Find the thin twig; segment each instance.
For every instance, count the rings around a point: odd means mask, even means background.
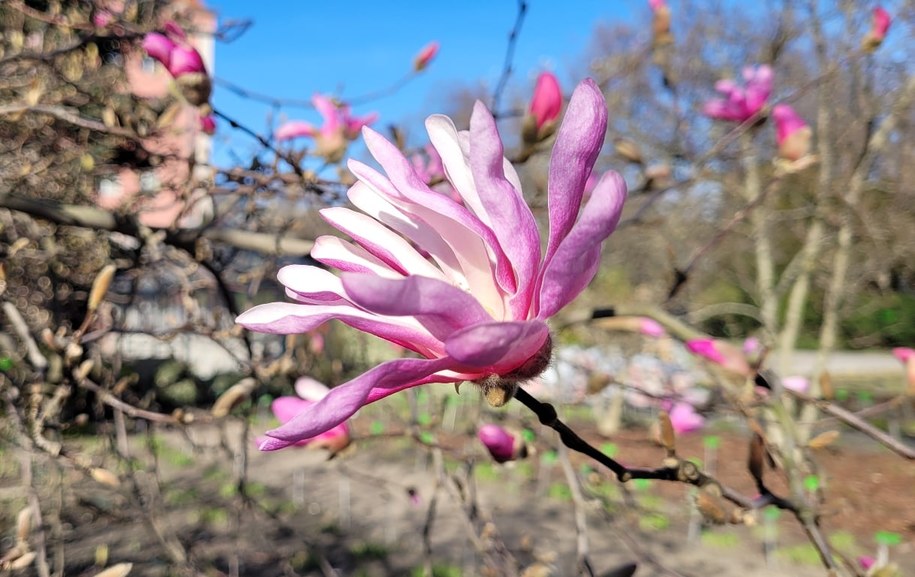
[[[492,110],[497,112],[499,109],[499,103],[513,69],[513,63],[516,44],[521,30],[528,6],[526,0],[518,0],[518,9],[514,25],[509,35],[502,72],[492,97]]]

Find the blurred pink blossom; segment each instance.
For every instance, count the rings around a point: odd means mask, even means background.
[[[324,121],[323,125],[319,129],[307,122],[299,121],[290,121],[283,124],[276,130],[275,137],[280,141],[300,137],[309,137],[315,140],[317,154],[323,157],[330,162],[335,162],[341,160],[349,141],[357,138],[360,130],[377,119],[377,113],[371,113],[362,117],[356,117],[352,115],[349,106],[345,104],[339,104],[329,97],[316,93],[312,98],[312,102]]]
[[[536,127],[539,131],[548,123],[555,122],[560,113],[563,100],[561,89],[555,75],[549,72],[543,72],[538,77],[529,109],[529,113],[534,119]]]
[[[576,297],[589,283],[599,267],[602,242],[613,232],[619,220],[626,193],[625,181],[615,171],[606,173],[582,207],[583,187],[604,141],[608,114],[601,90],[589,79],[577,87],[553,148],[548,178],[549,234],[543,254],[537,221],[524,199],[516,170],[504,158],[503,147],[493,116],[480,101],[475,105],[468,132],[460,133],[448,117],[432,116],[425,122],[432,143],[442,158],[448,179],[462,197],[462,204],[429,189],[397,147],[369,128],[362,130],[366,146],[386,174],[353,159],[347,166],[359,180],[348,192],[349,199],[362,213],[341,206],[322,209],[322,217],[354,240],[325,236],[317,238],[311,257],[344,273],[338,277],[322,267],[292,264],[280,270],[278,277],[295,303],[272,303],[256,306],[238,317],[237,322],[250,330],[279,334],[308,332],[333,318],[413,351],[417,356],[387,361],[333,390],[325,398],[269,434],[261,450],[276,450],[341,424],[363,406],[404,389],[430,383],[476,382],[495,401],[509,399],[517,382],[539,375],[548,365],[553,345],[546,321]]]
[[[773,71],[767,64],[755,67],[748,67],[743,70],[743,76],[745,83],[745,87],[741,89],[733,80],[721,80],[716,83],[715,88],[724,97],[708,101],[703,108],[704,114],[715,119],[726,121],[742,123],[753,117],[762,110],[772,91],[773,77]]]
[[[877,6],[873,11],[871,28],[865,37],[863,43],[863,49],[869,52],[874,50],[880,46],[884,41],[892,22],[892,17],[883,7]]]
[[[325,385],[309,377],[301,377],[295,384],[296,393],[300,396],[282,396],[275,399],[271,404],[271,410],[279,421],[283,424],[288,423],[299,413],[315,405],[328,394],[329,390]],[[344,421],[316,435],[303,438],[289,444],[299,446],[310,446],[314,448],[324,448],[336,453],[350,445],[350,434],[349,425]],[[260,437],[256,439],[258,447],[273,440],[269,438]]]
[[[516,451],[516,441],[515,437],[502,427],[492,424],[486,424],[479,428],[478,433],[478,437],[495,461],[499,463],[503,463],[517,458]]]
[[[782,384],[784,388],[801,393],[806,393],[809,387],[810,382],[806,377],[798,376],[790,376],[782,378]]]
[[[808,125],[794,110],[790,105],[780,104],[773,108],[772,115],[775,125],[779,156],[787,161],[796,161],[810,153],[812,131]]]
[[[216,125],[214,117],[211,115],[199,116],[199,126],[201,130],[206,134],[211,135],[215,133],[216,129]]]
[[[748,377],[752,374],[752,370],[741,350],[723,341],[708,338],[688,340],[685,344],[687,349],[692,353],[737,374]]]
[[[915,349],[907,347],[898,347],[892,349],[892,353],[901,363],[906,364],[911,360],[915,359]]]
[[[93,14],[92,19],[93,25],[99,28],[103,28],[109,25],[114,19],[114,17],[111,12],[107,10],[102,9],[97,11]]]
[[[646,336],[657,338],[664,336],[666,332],[663,326],[653,319],[643,317],[640,320],[639,332]]]
[[[414,70],[417,72],[424,70],[437,54],[440,47],[439,42],[433,41],[423,47],[418,53],[414,59]]]
[[[164,28],[166,33],[154,32],[146,34],[142,44],[148,55],[162,64],[175,79],[187,74],[207,74],[206,67],[200,54],[194,47],[187,43],[186,36],[183,30],[176,23],[169,21]]]
[[[692,432],[701,429],[705,424],[705,418],[694,410],[696,409],[690,404],[681,402],[674,405],[669,412],[669,417],[673,428],[676,434],[680,435]]]
[[[876,558],[872,556],[866,555],[862,555],[857,558],[858,563],[860,567],[866,571],[870,570],[876,562]]]
[[[658,10],[663,8],[667,8],[666,0],[648,0],[649,8],[654,12],[658,11]]]

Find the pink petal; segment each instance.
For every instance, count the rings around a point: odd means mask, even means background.
[[[299,413],[315,403],[298,397],[288,396],[281,396],[273,400],[271,404],[271,410],[278,420],[282,423],[286,423]]]
[[[369,333],[424,355],[429,356],[440,356],[444,354],[444,347],[442,342],[431,335],[411,317],[381,317],[354,307],[341,306],[302,305],[290,303],[268,303],[253,307],[237,317],[236,322],[252,331],[274,334],[295,334],[306,333],[331,320],[338,320],[361,331]]]
[[[345,296],[345,292],[339,277],[323,268],[307,265],[288,265],[278,270],[277,280],[287,288],[287,295],[300,302],[308,304],[328,305],[341,304],[346,305],[351,304]]]
[[[529,109],[530,114],[534,117],[538,129],[547,123],[555,120],[559,115],[562,105],[562,93],[557,79],[552,73],[544,72],[538,76]]]
[[[520,191],[506,179],[503,167],[504,160],[502,143],[493,117],[482,103],[476,101],[470,125],[471,131],[470,165],[477,191],[491,228],[513,268],[520,298],[512,308],[515,318],[524,318],[529,308],[536,275],[539,271],[540,251],[540,236],[536,222]]]
[[[600,245],[615,229],[619,221],[627,192],[626,184],[620,175],[613,171],[607,171],[600,180],[583,210],[579,220],[557,248],[551,260],[545,262],[539,300],[537,318],[546,319],[557,312],[572,300],[590,283],[600,263]]]
[[[320,210],[321,217],[336,228],[352,237],[357,243],[394,270],[403,274],[416,274],[445,280],[444,275],[400,236],[371,217],[343,207],[332,207]]]
[[[323,397],[327,395],[330,389],[326,385],[311,377],[307,376],[302,376],[297,379],[294,385],[295,392],[301,398],[312,403],[320,401]]]
[[[321,129],[321,134],[329,134],[334,132],[342,127],[340,123],[340,114],[337,106],[332,99],[320,94],[315,93],[312,98],[312,102],[316,109],[325,121]]]
[[[412,316],[434,336],[443,340],[456,331],[465,327],[493,321],[473,296],[441,280],[419,276],[411,276],[401,279],[385,279],[374,275],[349,273],[342,276],[343,285],[353,303],[373,313],[389,316]]]
[[[360,246],[335,236],[323,235],[315,240],[310,256],[314,259],[326,265],[343,271],[354,272],[368,272],[387,277],[401,277],[403,273],[392,268],[386,263]]]
[[[540,351],[549,336],[549,329],[543,321],[518,321],[516,322],[490,322],[468,327],[451,335],[445,342],[445,350],[452,358],[469,367],[479,368],[482,373],[503,374],[517,368]]]
[[[290,121],[281,125],[277,130],[275,134],[275,138],[280,141],[300,137],[313,137],[318,133],[313,125],[309,123],[301,121]]]
[[[176,44],[170,39],[164,35],[156,32],[152,32],[145,35],[142,45],[149,56],[166,66],[168,66],[171,56],[172,51],[176,48]]]
[[[301,412],[280,427],[265,433],[270,437],[289,443],[312,437],[342,423],[368,402],[373,391],[377,391],[376,400],[387,389],[397,389],[424,384],[431,375],[454,364],[453,360],[448,357],[434,360],[422,359],[397,359],[380,364],[352,380],[332,389],[325,398]],[[271,444],[266,447],[262,445],[260,450],[274,450],[281,447]]]
[[[514,437],[503,428],[493,424],[486,424],[479,428],[478,433],[478,437],[495,461],[499,463],[503,463],[513,459],[515,442]]]
[[[177,78],[186,74],[192,74],[197,73],[202,74],[206,74],[206,68],[201,55],[197,50],[189,46],[177,46],[172,52],[167,68],[169,72],[173,77]]]
[[[705,420],[689,403],[677,403],[671,410],[669,415],[674,431],[678,434],[688,433],[702,428],[705,424]]]
[[[458,260],[469,290],[494,311],[495,315],[502,316],[503,300],[499,286],[506,286],[514,282],[511,266],[498,244],[493,232],[463,206],[428,188],[416,174],[409,162],[396,147],[367,127],[363,132],[369,149],[388,174],[390,181],[363,164],[353,161],[349,163],[350,170],[377,193],[396,206],[413,221],[420,220],[431,228],[435,236],[445,241]],[[489,255],[497,262],[496,270],[499,280],[497,285]],[[419,247],[434,255],[433,248],[419,243]]]
[[[599,88],[590,78],[578,85],[572,96],[565,116],[559,130],[550,160],[548,184],[550,232],[544,262],[544,268],[548,265],[560,244],[572,228],[580,208],[585,185],[604,140],[607,122],[607,111],[605,102]]]
[[[915,349],[907,347],[898,347],[892,349],[892,354],[903,364],[907,363],[910,359],[915,358]]]
[[[802,393],[806,392],[809,387],[809,379],[801,376],[790,376],[782,378],[782,384],[784,388]]]

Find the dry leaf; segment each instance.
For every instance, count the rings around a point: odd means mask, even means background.
[[[748,464],[749,471],[758,484],[762,484],[763,479],[765,452],[765,447],[763,439],[758,433],[754,433],[750,445]]]
[[[240,381],[225,391],[215,402],[211,409],[211,414],[217,418],[227,416],[236,405],[249,396],[254,389],[256,383],[255,379],[249,377]]]
[[[820,394],[821,398],[828,400],[832,399],[834,396],[834,391],[831,376],[828,371],[824,371],[819,378]]]
[[[112,487],[118,487],[120,483],[118,476],[112,472],[102,468],[91,468],[90,473],[91,477],[97,482]]]
[[[703,489],[696,495],[696,507],[705,519],[716,524],[724,524],[727,519],[727,515],[720,498]]]
[[[17,520],[17,543],[25,543],[29,538],[32,522],[32,511],[31,507],[25,507],[18,513]]]
[[[661,445],[665,447],[670,455],[674,454],[676,450],[676,438],[672,424],[668,412],[661,410],[658,415],[658,421],[660,429],[659,434]]]
[[[840,435],[839,431],[831,430],[819,434],[808,442],[808,446],[812,449],[821,449],[831,444],[838,439]]]
[[[95,575],[95,577],[126,577],[132,569],[132,563],[120,563],[104,570]]]

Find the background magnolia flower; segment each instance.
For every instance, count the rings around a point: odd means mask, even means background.
[[[547,72],[543,72],[538,76],[527,116],[522,129],[522,135],[526,143],[537,143],[548,137],[554,132],[556,121],[561,111],[563,100],[561,88],[554,74]]]
[[[782,384],[784,388],[801,393],[805,393],[809,387],[809,379],[802,376],[790,376],[782,378]]]
[[[639,329],[640,333],[646,336],[657,338],[659,338],[666,335],[666,331],[662,325],[653,319],[642,317],[644,318],[640,318],[640,324]]]
[[[673,42],[673,37],[671,34],[671,11],[665,0],[649,0],[648,3],[653,15],[652,27],[653,39],[653,44],[655,47],[668,45]]]
[[[790,105],[780,104],[774,107],[772,111],[772,117],[775,124],[779,157],[789,161],[796,161],[810,153],[812,131],[809,126]]]
[[[417,72],[424,70],[437,54],[441,45],[436,41],[432,41],[426,45],[419,51],[414,60],[414,70]]]
[[[514,436],[502,427],[494,424],[486,424],[479,428],[478,433],[478,437],[482,443],[496,462],[502,463],[516,459],[518,457],[516,450],[519,444]]]
[[[869,52],[874,50],[880,46],[884,40],[892,22],[890,14],[882,6],[878,6],[873,9],[872,16],[872,26],[862,43],[862,47],[865,51]]]
[[[671,424],[675,433],[680,435],[696,431],[704,427],[705,423],[705,418],[697,412],[691,404],[683,402],[678,402],[669,410],[669,416]]]
[[[517,382],[537,376],[548,364],[552,345],[546,320],[575,298],[588,285],[599,267],[602,242],[613,232],[619,220],[626,193],[625,181],[616,172],[606,172],[582,207],[583,189],[602,145],[607,123],[607,109],[600,89],[589,79],[576,88],[553,148],[548,178],[549,231],[544,254],[537,223],[523,196],[517,173],[505,158],[494,118],[481,102],[475,105],[468,132],[459,133],[448,117],[432,115],[426,123],[432,144],[441,156],[448,179],[462,199],[461,204],[429,188],[397,147],[369,128],[363,130],[366,146],[387,175],[353,159],[347,166],[359,180],[348,192],[349,200],[363,212],[335,206],[320,211],[324,219],[351,237],[352,242],[329,236],[317,238],[311,257],[344,273],[339,277],[319,267],[296,265],[281,268],[278,277],[296,303],[268,303],[244,312],[236,321],[251,330],[282,334],[307,332],[334,318],[417,353],[422,358],[403,358],[385,362],[333,390],[325,398],[268,435],[276,440],[262,447],[273,450],[325,431],[344,421],[364,405],[404,389],[434,382],[476,381],[493,401],[507,402]]]
[[[279,141],[300,137],[309,137],[314,139],[316,144],[316,153],[325,158],[329,162],[336,162],[342,159],[349,141],[355,139],[362,128],[374,122],[377,118],[377,113],[371,113],[362,117],[352,116],[349,106],[344,104],[339,105],[330,98],[320,94],[315,94],[312,98],[312,102],[324,121],[323,125],[319,129],[307,122],[301,121],[290,121],[283,124],[277,129],[275,136]]]
[[[317,403],[327,395],[329,390],[325,385],[310,377],[300,377],[295,384],[295,389],[298,396],[282,396],[275,399],[271,404],[271,409],[277,419],[282,423],[287,423],[298,414]],[[341,451],[350,444],[350,432],[348,424],[344,421],[315,436],[299,439],[293,444],[297,446],[309,446],[313,448],[325,448],[334,453]],[[256,441],[259,447],[268,446],[276,440],[269,438],[258,437]]]
[[[187,43],[184,31],[174,23],[170,21],[165,28],[165,33],[153,32],[146,34],[142,44],[149,56],[163,64],[172,77],[177,78],[184,75],[197,73],[206,75],[207,71],[201,55],[196,49]]]
[[[685,343],[687,350],[694,354],[737,374],[749,377],[753,372],[741,350],[723,341],[707,338],[690,340]]]
[[[703,111],[707,116],[720,120],[742,123],[753,117],[762,110],[771,93],[773,80],[773,72],[770,66],[763,65],[756,67],[748,67],[743,70],[743,76],[745,83],[745,87],[741,89],[733,80],[720,80],[715,85],[715,89],[725,97],[711,100],[704,105]]]

